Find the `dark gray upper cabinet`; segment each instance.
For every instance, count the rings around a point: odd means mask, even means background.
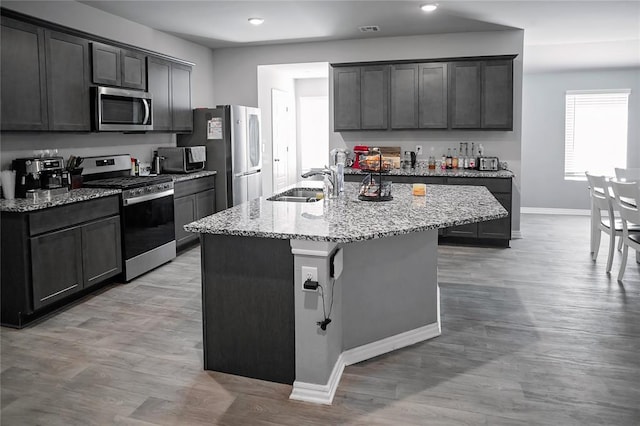
[[[116,86],[121,86],[121,80],[122,76],[121,71],[121,61],[120,48],[95,42],[92,45],[92,81],[96,84]]]
[[[67,34],[45,30],[46,47],[47,85],[48,112],[49,118],[49,130],[60,131],[91,131],[90,110],[89,77],[89,45],[87,40]]]
[[[387,129],[388,125],[389,65],[383,65],[381,66],[363,66],[360,71],[361,97],[360,112],[361,110],[361,129]]]
[[[176,132],[191,132],[193,129],[193,115],[191,105],[191,77],[192,67],[171,62],[171,86],[172,130]]]
[[[482,93],[481,124],[482,128],[513,130],[513,62],[510,60],[500,60],[498,61],[486,61],[482,63]]]
[[[361,86],[360,82],[361,76],[360,67],[335,68],[333,77],[334,81],[334,131],[351,130],[357,130],[361,129]]]
[[[418,118],[419,114],[418,109],[419,104],[418,101],[419,96],[418,87],[419,83],[418,64],[399,64],[395,65],[391,65],[391,92],[390,96],[391,104],[391,129],[414,129],[418,128]]]
[[[2,115],[1,120],[1,130],[48,130],[48,116],[46,94],[45,38],[43,29],[33,25],[8,18],[3,16],[1,22],[1,47],[0,51],[1,75],[1,95],[0,99]]]
[[[182,132],[191,132],[193,128],[193,120],[191,104],[191,67],[156,57],[147,56],[147,70],[148,90],[151,94],[153,99],[153,116],[152,121],[155,131]]]
[[[449,96],[450,112],[449,110],[450,128],[455,129],[463,129],[467,128],[476,129],[481,127],[480,115],[481,107],[481,63],[478,61],[463,61],[450,63]]]
[[[146,75],[146,55],[142,53],[129,50],[121,49],[121,58],[122,70],[121,75],[122,87],[135,89],[146,90],[147,88]]]
[[[171,62],[155,57],[147,56],[147,71],[148,91],[152,94],[153,110],[152,120],[154,131],[170,131],[172,127],[171,100]]]
[[[448,125],[448,67],[447,63],[432,63],[419,63],[419,128],[430,129],[446,129]]]
[[[132,51],[109,45],[93,42],[92,45],[92,79],[93,83],[101,85],[106,85],[143,90],[146,90],[146,55],[139,52]]]

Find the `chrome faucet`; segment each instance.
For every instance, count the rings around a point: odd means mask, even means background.
[[[307,172],[304,173],[300,176],[303,178],[308,178],[313,176],[322,175],[325,177],[325,186],[326,192],[332,196],[332,197],[336,197],[340,195],[340,172],[337,167],[333,168],[326,167],[324,168],[313,168]]]

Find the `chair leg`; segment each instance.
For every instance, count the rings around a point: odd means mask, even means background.
[[[622,256],[620,268],[618,276],[618,281],[622,281],[626,267],[628,251],[628,245],[624,244],[623,243],[623,247]]]
[[[593,243],[592,260],[594,261],[596,260],[598,255],[601,238],[601,232],[598,228],[597,231],[598,232],[594,231],[593,236]]]
[[[606,270],[607,274],[611,272],[615,246],[615,234],[613,231],[610,235],[610,239],[608,255]]]
[[[617,247],[617,250],[620,251],[621,251],[623,243],[623,239],[622,236],[619,236]]]

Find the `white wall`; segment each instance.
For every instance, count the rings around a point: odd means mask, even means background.
[[[99,10],[85,4],[72,1],[2,1],[2,7],[61,25],[184,60],[195,64],[192,74],[192,107],[213,106],[213,53],[211,49],[150,28]],[[150,161],[152,149],[158,146],[175,146],[175,136],[167,134],[126,135],[121,133],[48,134],[36,133],[23,134],[15,133],[3,133],[0,148],[0,168],[7,168],[13,158],[32,155],[33,150],[57,148],[63,156],[74,155],[95,155],[119,153],[129,153],[145,161]]]
[[[330,133],[330,148],[347,147],[362,143],[374,145],[399,146],[403,149],[413,149],[418,142],[424,146],[427,156],[432,145],[438,154],[448,147],[458,146],[461,141],[482,142],[488,155],[498,155],[502,161],[507,161],[516,175],[513,202],[513,230],[519,230],[520,198],[519,193],[521,168],[522,70],[523,30],[447,34],[335,41],[221,49],[214,51],[214,91],[216,103],[257,104],[257,69],[258,65],[315,62],[328,62],[333,63],[384,60],[422,59],[509,54],[519,54],[514,63],[514,130],[509,132],[503,131],[383,131]],[[332,110],[329,117],[333,128]]]
[[[258,84],[256,89],[257,99],[250,103],[232,102],[220,102],[217,104],[236,104],[252,106],[256,106],[261,109],[263,146],[263,162],[262,177],[263,184],[262,191],[263,195],[270,196],[273,192],[273,179],[272,124],[271,120],[272,114],[272,89],[277,89],[289,93],[293,96],[295,89],[294,79],[281,71],[266,66],[259,68],[257,75]]]
[[[306,141],[302,140],[300,122],[301,124],[300,111],[300,97],[319,97],[321,96],[328,97],[329,82],[327,78],[302,78],[295,80],[296,102],[296,129],[297,151],[297,158],[296,162],[298,165],[302,164],[302,160],[301,156],[303,151],[302,147]],[[315,167],[321,167],[326,164],[326,158],[322,158]],[[315,150],[314,155],[327,155],[329,150],[326,152],[318,152]],[[296,175],[298,176],[302,173],[302,169],[296,169]],[[327,109],[326,113],[328,116],[328,99],[327,102]],[[327,136],[330,130],[326,128]]]
[[[640,167],[640,76],[640,68],[626,70],[593,70],[574,72],[531,74],[524,75],[523,82],[522,169],[522,207],[580,209],[589,209],[589,200],[586,181],[564,181],[565,91],[570,90],[608,89],[631,88],[631,94],[629,98],[628,161],[627,167]],[[602,141],[602,149],[607,150],[607,141]]]

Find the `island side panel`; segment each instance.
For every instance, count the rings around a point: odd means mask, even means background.
[[[204,369],[217,371],[282,383],[292,384],[295,378],[295,347],[293,275],[294,261],[288,240],[206,234],[202,234],[202,286],[204,345]]]
[[[437,276],[437,229],[386,238],[356,242],[344,245],[343,300],[343,349],[347,350],[430,325],[439,324],[439,308]]]

